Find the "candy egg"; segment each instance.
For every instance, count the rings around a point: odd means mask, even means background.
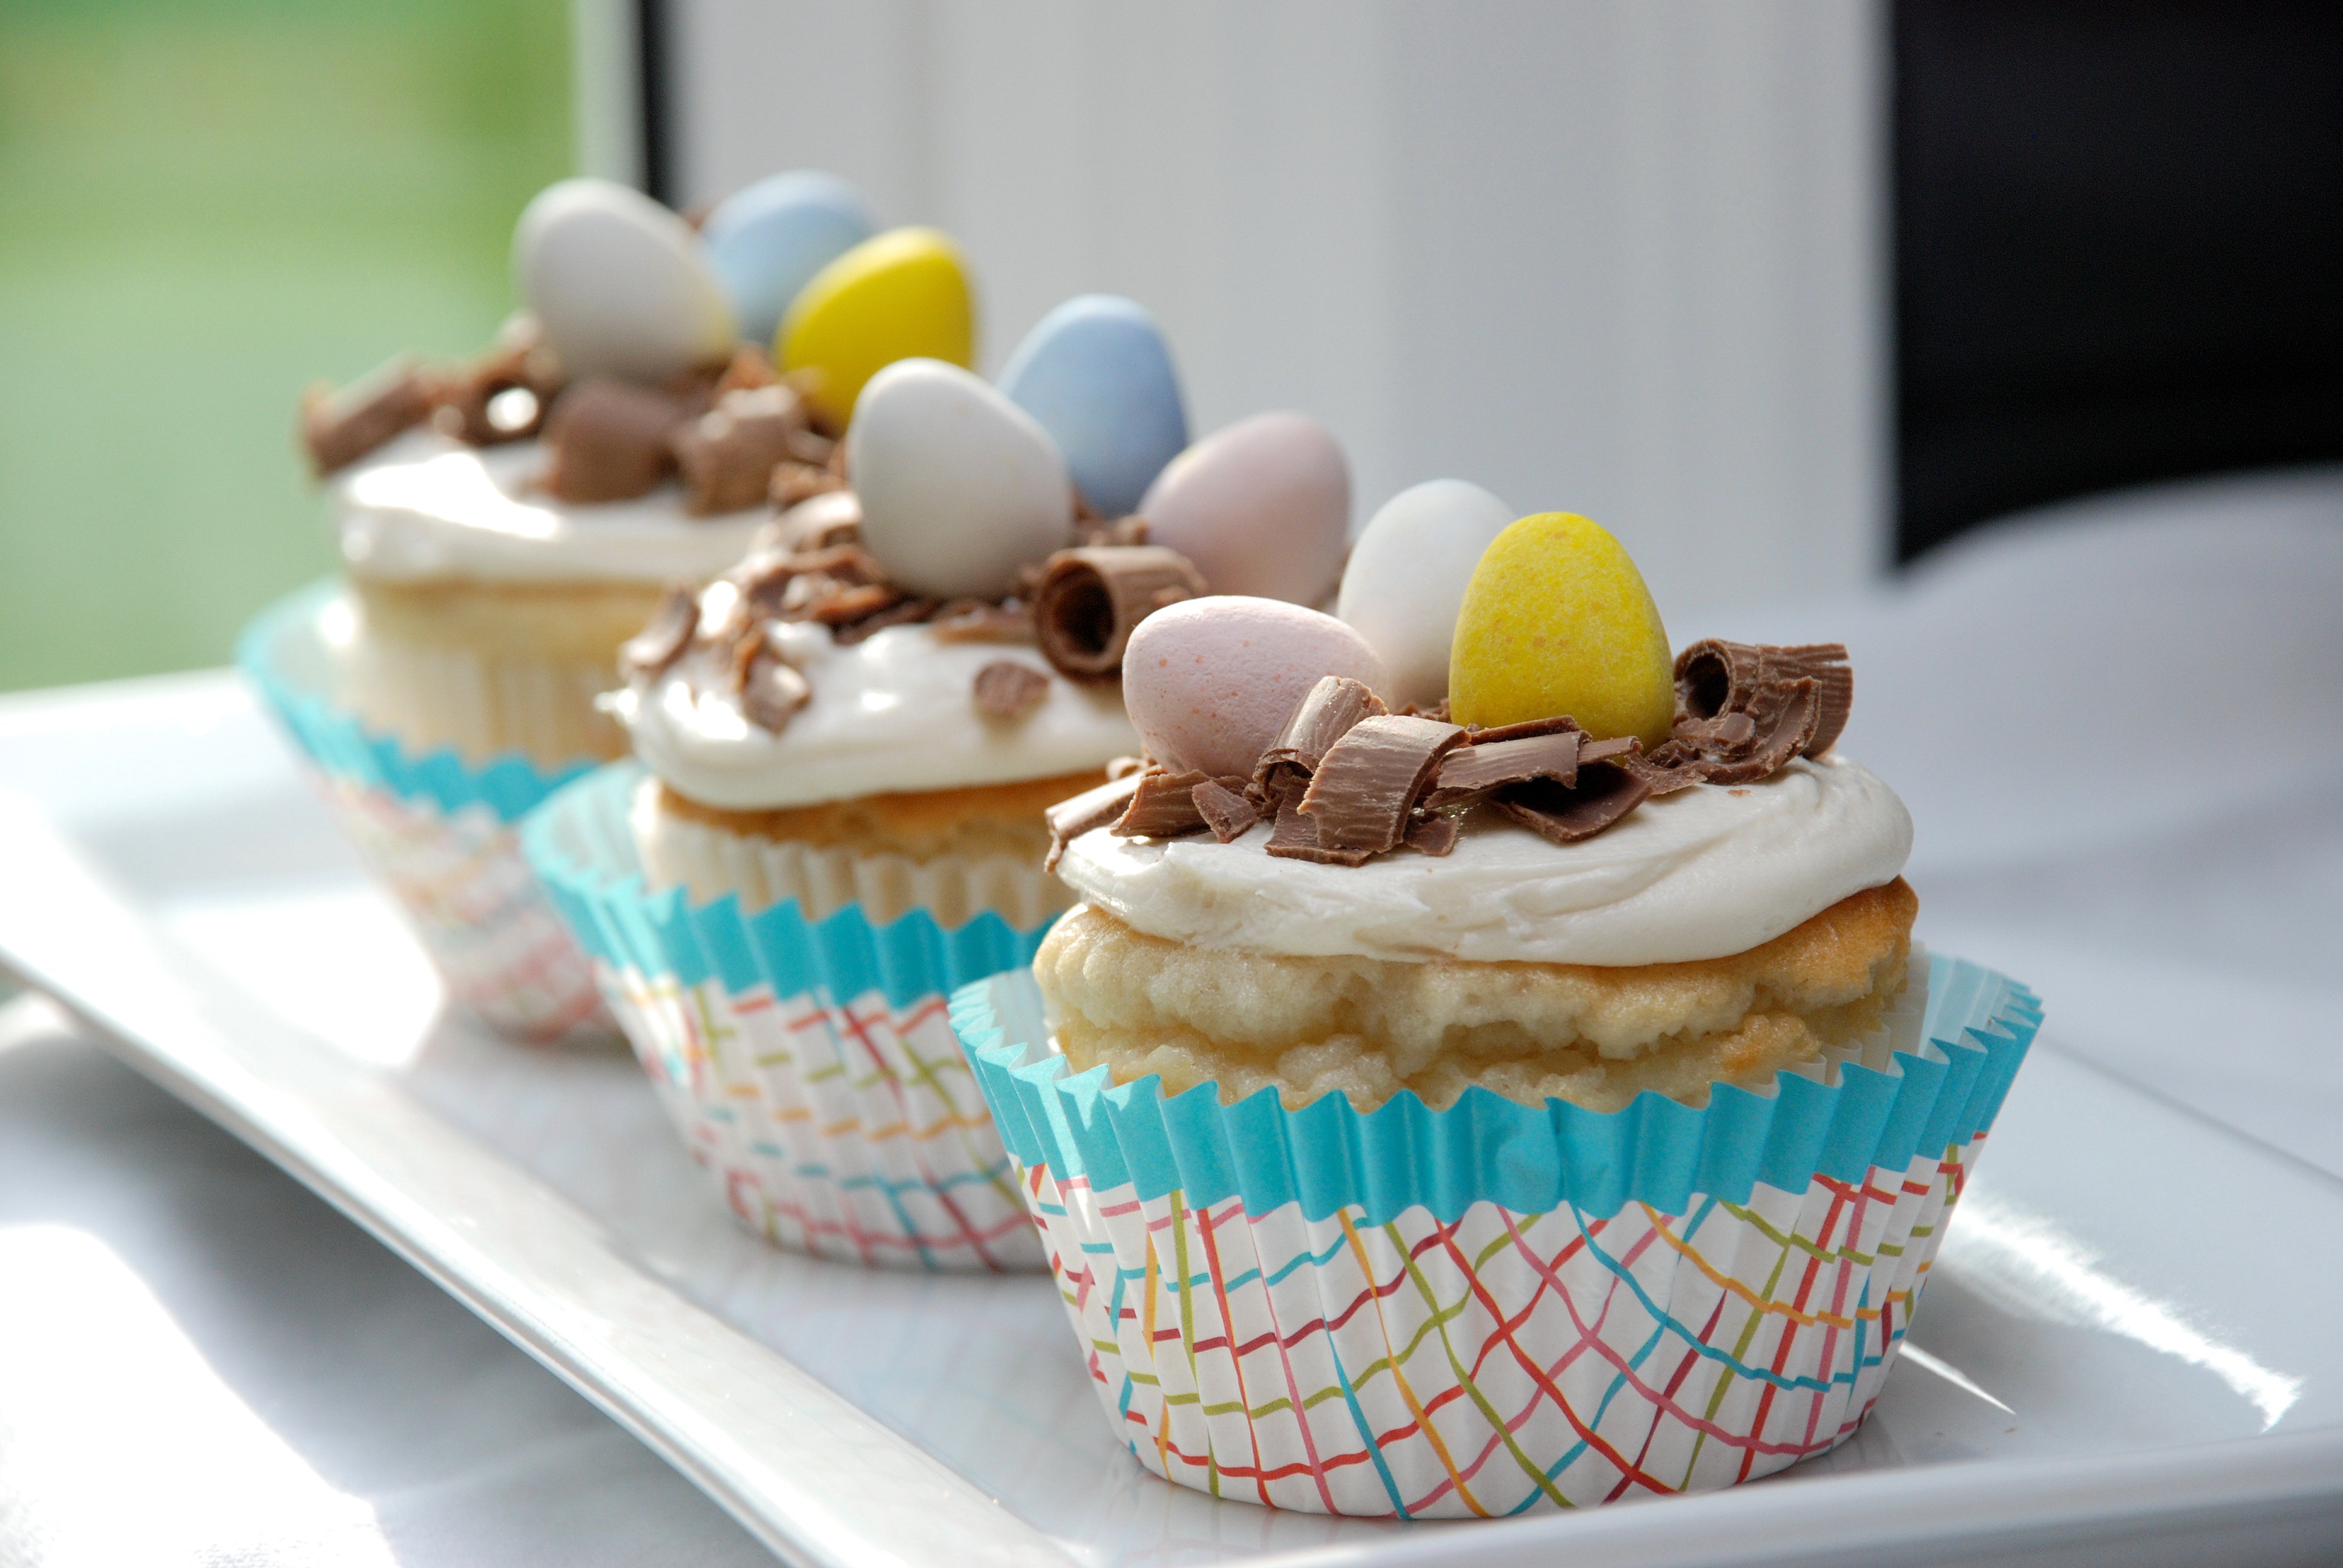
[[[816,407],[840,425],[849,422],[863,387],[881,368],[902,358],[928,357],[967,367],[974,363],[973,306],[960,254],[950,237],[932,228],[899,228],[867,240],[824,266],[791,302],[777,335],[774,357],[785,371],[816,370],[822,377],[811,398]]]
[[[1377,511],[1356,541],[1343,572],[1336,614],[1363,635],[1390,671],[1389,701],[1431,706],[1447,694],[1450,655],[1460,603],[1481,553],[1517,515],[1512,508],[1482,487],[1458,479],[1436,479],[1403,490]]]
[[[1358,632],[1331,616],[1289,603],[1262,598],[1213,596],[1175,603],[1148,617],[1132,631],[1122,665],[1125,708],[1152,759],[1175,770],[1202,770],[1216,778],[1248,775],[1302,697],[1321,678],[1331,674],[1355,679],[1380,692],[1385,679],[1382,662]]]
[[[744,339],[770,343],[790,302],[826,265],[871,236],[876,227],[856,189],[837,176],[813,170],[772,175],[733,194],[713,206],[701,228],[701,237],[709,261],[729,292]]]
[[[572,377],[604,374],[656,383],[690,367],[724,358],[735,342],[734,317],[725,292],[705,258],[699,238],[678,216],[637,192],[607,180],[577,177],[550,186],[529,203],[515,228],[513,260],[518,292],[537,318],[548,343]]]
[[[1078,488],[1098,512],[1110,518],[1135,512],[1151,482],[1189,442],[1186,416],[1169,350],[1152,317],[1135,302],[1114,296],[1089,295],[1068,300],[1044,316],[1012,355],[999,381],[1003,393],[1034,416],[1058,444]]]
[[[849,467],[861,506],[861,541],[895,585],[914,594],[943,598],[996,595],[1011,587],[1020,568],[1069,544],[1073,517],[1071,488],[1062,457],[1034,419],[971,372],[938,360],[914,357],[888,365],[868,382],[846,438]]]
[[[1449,675],[1450,714],[1456,722],[1490,727],[1565,714],[1597,739],[1635,735],[1651,748],[1669,738],[1674,711],[1670,644],[1656,608],[1636,567],[1613,535],[1585,518],[1560,512],[1524,517],[1505,528],[1480,556],[1458,610]]]
[[[1196,565],[1214,594],[1252,595],[1315,606],[1336,585],[1351,506],[1349,471],[1340,446],[1322,425],[1299,413],[1273,412],[1252,417],[1207,437],[1172,460],[1148,488],[1138,510],[1149,520],[1151,541],[1182,552]]]

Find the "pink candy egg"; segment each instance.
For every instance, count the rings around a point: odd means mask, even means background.
[[[1271,598],[1216,595],[1176,603],[1143,619],[1131,638],[1122,665],[1125,708],[1152,758],[1172,770],[1200,769],[1216,778],[1249,774],[1301,698],[1323,676],[1352,678],[1379,690],[1386,679],[1382,661],[1362,636],[1332,616]]]
[[[1213,594],[1258,596],[1302,604],[1318,605],[1333,590],[1341,570],[1350,508],[1350,477],[1342,448],[1323,425],[1299,413],[1272,412],[1249,417],[1196,442],[1171,462],[1152,482],[1140,504],[1152,542],[1179,551],[1195,563]]]

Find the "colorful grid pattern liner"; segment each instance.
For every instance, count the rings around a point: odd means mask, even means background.
[[[342,592],[327,581],[297,592],[256,617],[238,641],[238,665],[316,769],[321,791],[369,869],[397,898],[454,1000],[501,1033],[526,1040],[549,1040],[607,1022],[590,968],[546,901],[522,856],[513,824],[558,787],[592,769],[590,759],[549,776],[516,753],[474,769],[447,749],[413,758],[393,738],[368,730],[319,687],[318,674],[332,668],[318,622]]]
[[[783,1247],[865,1265],[954,1271],[1039,1271],[1046,1262],[1003,1145],[949,1021],[947,994],[965,980],[1029,964],[1048,926],[1020,932],[991,912],[948,930],[921,910],[874,926],[855,905],[812,922],[790,901],[747,916],[735,897],[695,906],[679,888],[648,890],[625,814],[642,769],[619,763],[564,789],[523,827],[524,849],[591,961],[606,998],[686,1142],[743,1224]]]
[[[1770,1473],[1845,1440],[1878,1397],[1968,1171],[2042,1017],[2030,991],[1976,965],[1933,960],[1923,1046],[1880,1071],[1850,1062],[1826,1084],[1785,1074],[1771,1096],[1721,1087],[1703,1111],[1646,1095],[1621,1113],[1517,1105],[1475,1090],[1440,1113],[1408,1095],[1363,1116],[1338,1098],[1288,1113],[1268,1091],[1224,1108],[1206,1085],[1167,1100],[1157,1079],[1111,1086],[1101,1070],[1074,1076],[1049,1043],[1031,975],[1001,975],[956,993],[953,1019],[1002,1128],[1098,1392],[1124,1443],[1154,1473],[1217,1495],[1320,1513],[1414,1518],[1489,1516],[1725,1485]]]

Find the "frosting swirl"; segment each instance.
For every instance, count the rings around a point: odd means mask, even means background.
[[[377,580],[405,581],[453,578],[508,581],[662,583],[679,578],[706,580],[738,562],[769,510],[764,506],[706,518],[686,513],[679,487],[670,481],[638,499],[587,506],[565,504],[527,489],[546,459],[535,440],[477,448],[429,431],[411,431],[333,476],[330,485],[342,558],[352,574]]]
[[[1051,671],[1029,646],[942,639],[924,623],[893,627],[844,646],[816,622],[773,622],[765,632],[772,652],[799,671],[812,695],[778,736],[748,721],[736,693],[695,687],[687,666],[672,667],[649,684],[616,694],[613,709],[630,731],[638,755],[662,780],[690,799],[723,809],[779,809],[884,793],[931,790],[1041,779],[1097,768],[1139,747],[1116,684],[1079,684]],[[971,696],[978,671],[1004,658],[1028,665],[1049,682],[1029,716],[1012,722],[985,719]]]
[[[1527,961],[1618,966],[1717,958],[1746,950],[1784,933],[1850,894],[1894,880],[1911,850],[1912,822],[1901,800],[1868,769],[1834,755],[1792,762],[1759,783],[1696,786],[1649,801],[1597,837],[1557,846],[1480,809],[1449,856],[1434,859],[1403,850],[1353,868],[1271,858],[1262,852],[1266,823],[1225,845],[1209,839],[1129,839],[1094,829],[1069,845],[1057,874],[1086,900],[1143,933],[1200,946],[1304,956],[1356,955],[1389,960]]]

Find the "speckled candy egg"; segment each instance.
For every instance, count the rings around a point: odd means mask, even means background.
[[[932,228],[899,228],[869,239],[825,266],[793,299],[777,334],[774,357],[784,371],[818,370],[821,379],[810,400],[839,425],[850,421],[864,386],[884,367],[904,358],[928,357],[967,367],[974,363],[974,310],[960,254],[949,236]]]
[[[694,233],[678,216],[634,190],[603,179],[575,178],[550,186],[529,203],[515,229],[513,257],[518,290],[538,321],[547,340],[572,377],[605,374],[657,383],[695,365],[723,359],[736,341],[732,308]]]
[[[1124,704],[1151,756],[1173,770],[1200,769],[1217,778],[1248,775],[1302,697],[1321,678],[1332,674],[1358,680],[1381,693],[1385,671],[1374,651],[1355,630],[1331,616],[1286,602],[1263,598],[1212,596],[1174,604],[1144,618],[1131,635],[1123,663]]]
[[[1152,317],[1134,301],[1112,296],[1089,295],[1066,301],[1046,315],[1013,353],[999,381],[1003,393],[1033,416],[1059,445],[1078,488],[1098,512],[1110,518],[1135,512],[1151,482],[1188,443],[1188,422],[1169,350]]]
[[[1335,613],[1373,646],[1391,675],[1390,701],[1431,706],[1447,694],[1450,656],[1459,606],[1482,552],[1517,515],[1512,508],[1482,487],[1458,479],[1436,479],[1403,490],[1375,513],[1356,542],[1344,569]]]
[[[1151,541],[1184,553],[1198,568],[1213,593],[1256,596],[1310,605],[1321,603],[1334,588],[1341,568],[1350,506],[1350,474],[1341,447],[1324,426],[1299,413],[1275,412],[1251,417],[1202,439],[1173,459],[1150,487],[1138,509],[1150,522]]]
[[[1525,517],[1509,525],[1480,557],[1458,611],[1449,679],[1450,715],[1456,722],[1491,727],[1567,714],[1596,739],[1635,735],[1650,749],[1669,738],[1674,718],[1673,665],[1667,636],[1647,587],[1627,552],[1605,529],[1582,516],[1551,513]]]
[[[826,265],[871,236],[876,227],[858,192],[838,176],[815,171],[797,171],[768,176],[729,196],[711,209],[700,233],[709,263],[729,292],[744,339],[770,343],[790,302]]]
[[[1033,418],[968,370],[932,358],[898,360],[879,372],[865,387],[847,438],[848,462],[861,508],[861,541],[896,585],[914,594],[944,598],[994,595],[1011,587],[1020,566],[1069,544],[1073,516],[1071,489],[1063,458]]]

